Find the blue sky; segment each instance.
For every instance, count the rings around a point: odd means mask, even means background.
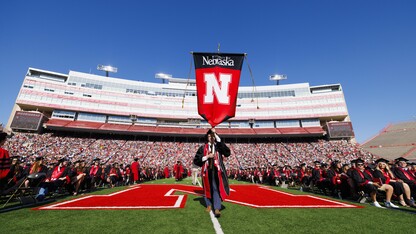
[[[363,142],[376,134],[388,124],[416,120],[416,1],[385,1],[381,0],[353,1],[330,0],[326,1],[297,0],[291,1],[107,1],[82,1],[78,0],[64,1],[3,1],[0,5],[0,77],[2,94],[0,101],[0,121],[6,124],[28,67],[33,67],[67,74],[69,70],[105,75],[96,70],[97,64],[107,64],[119,67],[116,77],[155,82],[154,74],[160,72],[170,73],[175,77],[187,77],[191,61],[190,51],[216,51],[219,42],[222,52],[246,53],[257,85],[273,85],[268,79],[269,75],[277,73],[289,75],[284,84],[308,82],[312,85],[340,83],[343,87],[350,115],[358,142]],[[245,63],[242,73],[241,85],[250,85],[250,76]]]

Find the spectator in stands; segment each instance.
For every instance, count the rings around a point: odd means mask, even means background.
[[[409,186],[401,180],[400,179],[396,179],[392,172],[387,164],[389,161],[385,159],[381,158],[377,160],[376,161],[377,165],[376,169],[373,174],[374,174],[374,177],[379,179],[382,184],[388,184],[392,186],[394,190],[394,194],[400,199],[399,201],[400,205],[405,206],[409,206],[416,207],[414,203],[411,199],[411,195]]]
[[[221,210],[221,201],[225,199],[225,196],[229,195],[229,185],[223,161],[223,157],[229,157],[231,153],[230,149],[225,144],[218,135],[214,127],[207,132],[206,137],[207,142],[198,149],[194,158],[194,163],[202,168],[201,172],[204,190],[204,197],[207,207],[206,211],[211,212],[213,206],[215,216],[218,217],[221,215],[220,208]]]
[[[143,168],[140,172],[144,175],[144,180],[149,180],[159,178],[165,165],[170,169],[174,167],[174,163],[178,160],[187,165],[192,165],[193,156],[199,147],[198,143],[186,142],[136,141],[109,139],[79,138],[68,136],[60,136],[50,133],[41,134],[23,133],[16,133],[4,143],[4,149],[8,150],[10,155],[20,155],[29,165],[28,169],[25,163],[24,167],[29,173],[30,165],[36,156],[43,156],[45,165],[55,163],[58,155],[75,161],[82,159],[91,162],[95,156],[101,158],[105,165],[110,165],[116,162],[125,164],[132,163],[129,159],[136,157],[141,158]],[[316,160],[323,162],[330,162],[336,160],[346,163],[359,156],[366,161],[371,161],[372,155],[362,150],[359,146],[345,140],[301,140],[291,139],[286,142],[275,143],[239,143],[227,144],[236,156],[231,157],[224,161],[224,165],[228,170],[230,177],[240,180],[249,181],[253,183],[266,183],[271,181],[272,170],[268,169],[268,165],[278,165],[279,169],[274,181],[292,182],[296,179],[287,171],[288,166],[294,167],[300,162],[310,165]],[[101,167],[97,172],[97,184],[106,182],[111,166],[104,174]],[[311,175],[311,168],[307,166],[307,172]],[[172,155],[179,155],[173,159]],[[347,177],[347,181],[352,179]]]
[[[0,132],[0,190],[3,189],[4,189],[8,182],[9,177],[10,177],[9,173],[10,173],[11,162],[10,158],[9,153],[6,149],[2,148],[5,143],[6,143],[7,133],[3,132]]]
[[[357,187],[361,190],[370,195],[371,200],[374,207],[382,208],[382,206],[378,203],[377,198],[377,190],[384,191],[386,192],[386,199],[385,203],[386,207],[397,208],[399,207],[391,203],[391,198],[393,194],[393,187],[387,184],[383,184],[383,185],[378,182],[373,182],[373,178],[372,173],[365,169],[364,161],[360,158],[356,160],[357,169],[352,171],[352,177],[355,182]]]

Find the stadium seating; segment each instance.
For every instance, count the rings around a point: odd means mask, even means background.
[[[405,157],[411,160],[416,158],[415,154],[413,150],[416,146],[416,122],[406,122],[404,123],[392,124],[388,126],[384,129],[376,136],[367,142],[365,142],[362,146],[365,150],[370,152],[375,155],[391,160],[400,157]]]

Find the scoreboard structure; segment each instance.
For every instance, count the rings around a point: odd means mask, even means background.
[[[14,130],[39,131],[42,124],[47,118],[41,113],[37,112],[17,111],[15,114],[10,127]]]
[[[327,125],[327,131],[330,139],[331,138],[350,138],[355,136],[354,133],[351,122],[328,122]]]

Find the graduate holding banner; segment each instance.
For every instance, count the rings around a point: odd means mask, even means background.
[[[198,113],[213,127],[206,133],[206,143],[199,148],[194,159],[194,164],[198,166],[202,167],[201,173],[204,191],[204,198],[207,206],[206,211],[210,213],[213,209],[215,217],[220,217],[221,203],[230,192],[225,167],[223,161],[223,157],[230,157],[230,150],[221,139],[217,133],[214,127],[226,120],[235,116],[236,103],[241,70],[244,58],[244,54],[199,53],[193,53],[195,65],[197,97],[198,101]]]

